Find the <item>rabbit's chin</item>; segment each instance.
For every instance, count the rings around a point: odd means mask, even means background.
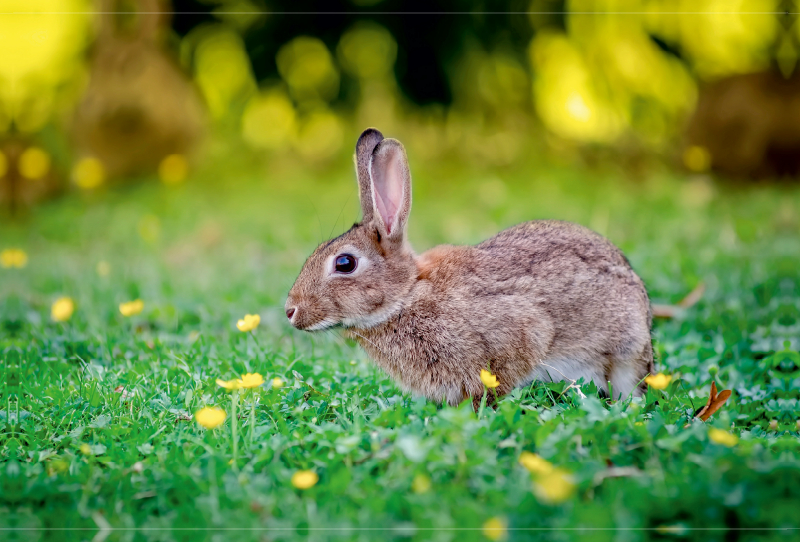
[[[303,331],[317,331],[326,330],[337,326],[340,324],[333,319],[324,319],[314,324],[303,329]]]
[[[369,329],[382,324],[389,320],[396,314],[400,312],[402,305],[401,301],[393,304],[383,307],[376,311],[366,315],[361,315],[353,317],[346,317],[341,320],[341,325],[346,328]]]

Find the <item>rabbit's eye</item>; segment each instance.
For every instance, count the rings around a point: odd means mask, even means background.
[[[347,274],[351,273],[356,269],[357,265],[357,261],[355,257],[349,254],[342,254],[337,256],[335,262],[335,271],[339,273]]]

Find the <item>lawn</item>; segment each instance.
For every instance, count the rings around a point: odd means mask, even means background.
[[[537,218],[576,220],[604,234],[620,246],[644,280],[655,303],[675,303],[701,282],[707,287],[699,302],[670,320],[657,320],[653,331],[658,370],[672,377],[667,387],[635,400],[607,401],[589,384],[579,391],[563,383],[530,385],[500,400],[496,410],[440,406],[401,392],[357,347],[333,333],[307,334],[292,329],[282,312],[286,294],[312,247],[358,220],[358,198],[349,156],[324,170],[282,158],[266,165],[247,157],[202,170],[180,187],[165,187],[152,180],[92,194],[74,194],[40,206],[14,224],[2,223],[0,248],[21,247],[29,257],[26,267],[0,269],[0,354],[3,360],[0,416],[0,526],[23,540],[228,540],[545,539],[638,540],[654,537],[686,536],[714,540],[797,537],[800,524],[800,442],[798,438],[800,350],[800,188],[783,185],[733,186],[656,168],[638,177],[608,166],[591,169],[554,160],[501,169],[481,169],[440,162],[417,163],[410,152],[415,188],[409,235],[418,252],[440,243],[475,243],[516,222]],[[690,421],[705,403],[712,380],[733,396],[707,423]],[[258,371],[266,384],[232,394],[215,383]],[[224,408],[228,418],[215,430],[201,428],[192,415],[205,406]],[[67,322],[54,322],[50,306],[62,295],[74,299],[75,311]],[[291,484],[297,471],[314,471],[319,481],[305,490]],[[247,314],[259,314],[262,322],[251,332],[239,332],[236,322]],[[145,303],[140,314],[122,316],[119,305],[139,298]]]

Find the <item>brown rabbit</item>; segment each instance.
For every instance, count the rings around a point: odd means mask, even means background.
[[[411,205],[411,178],[404,148],[396,139],[385,139],[376,129],[367,129],[356,144],[356,165],[363,219],[344,234],[319,246],[306,262],[286,301],[286,314],[295,328],[310,331],[341,327],[345,335],[356,340],[380,366],[408,390],[455,406],[469,396],[477,403],[485,390],[479,373],[488,367],[499,380],[498,395],[536,380],[592,380],[601,389],[619,398],[644,391],[643,377],[653,371],[650,306],[646,289],[620,250],[603,237],[579,225],[558,221],[534,221],[517,225],[476,246],[439,246],[417,256],[407,242],[406,227]]]

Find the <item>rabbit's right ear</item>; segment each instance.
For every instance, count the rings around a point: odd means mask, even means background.
[[[372,221],[374,210],[370,172],[370,162],[373,150],[384,138],[381,132],[373,128],[368,128],[361,135],[357,141],[355,159],[360,201],[362,210],[362,222],[365,223]]]

